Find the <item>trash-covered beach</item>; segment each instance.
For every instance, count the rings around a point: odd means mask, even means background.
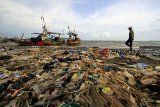
[[[7,107],[151,107],[160,106],[160,60],[144,55],[142,51],[137,51],[131,52],[127,50],[123,51],[119,50],[102,49],[97,47],[76,47],[72,48],[66,47],[0,47],[0,107],[6,106]]]

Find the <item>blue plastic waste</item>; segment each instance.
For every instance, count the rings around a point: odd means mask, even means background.
[[[15,76],[14,74],[15,78],[20,78],[22,76],[19,74],[15,74]]]
[[[69,50],[69,52],[73,53],[75,51],[73,50]]]
[[[1,79],[5,78],[5,74],[0,74],[0,79]]]
[[[143,68],[147,66],[147,64],[143,63],[137,63],[136,67],[137,65],[137,68]]]
[[[120,58],[124,58],[124,54],[121,50],[120,53]]]
[[[81,51],[82,50],[77,50],[77,53],[80,53]]]

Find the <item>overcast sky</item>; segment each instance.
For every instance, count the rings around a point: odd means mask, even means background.
[[[135,40],[139,41],[152,40],[160,40],[160,0],[0,0],[0,33],[20,36],[24,32],[26,37],[30,37],[33,36],[29,33],[36,32],[42,32],[42,21],[40,17],[43,15],[47,24],[48,30],[56,32],[63,32],[67,33],[68,31],[67,26],[70,26],[71,30],[74,30],[74,28],[79,35],[81,39],[86,40],[126,40],[128,37],[128,26],[132,26],[134,30],[135,34]]]

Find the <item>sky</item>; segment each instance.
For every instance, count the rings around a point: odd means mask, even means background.
[[[42,22],[41,17],[43,14],[49,31],[65,33],[69,32],[68,31],[68,26],[70,26],[70,29],[77,32],[82,40],[105,40],[124,41],[128,39],[128,27],[132,25],[135,35],[135,41],[151,41],[153,40],[160,41],[160,0],[0,0],[0,33],[8,35],[12,35],[21,36],[23,32],[25,37],[31,37],[35,36],[30,33],[37,32],[42,32]]]

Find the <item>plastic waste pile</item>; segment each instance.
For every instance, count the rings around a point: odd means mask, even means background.
[[[149,107],[160,106],[160,62],[149,59],[142,58],[135,54],[112,52],[111,50],[110,54],[107,58],[102,56],[98,53],[102,50],[99,48],[75,48],[49,47],[45,47],[37,48],[39,47],[25,48],[13,48],[9,49],[7,47],[0,50],[0,107],[58,107],[115,107]]]

